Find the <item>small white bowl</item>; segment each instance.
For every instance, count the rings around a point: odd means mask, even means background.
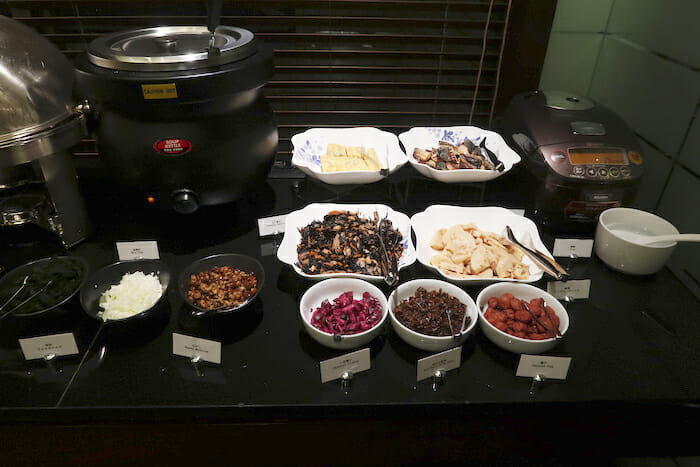
[[[383,179],[389,174],[395,172],[407,162],[406,156],[400,148],[398,138],[394,134],[371,127],[341,128],[314,128],[295,135],[291,139],[293,147],[292,163],[304,173],[325,183],[334,185],[374,183]],[[329,143],[333,143],[348,146],[359,146],[375,149],[378,158],[384,169],[388,169],[388,173],[384,173],[378,170],[374,171],[353,171],[323,172],[321,166],[321,156],[325,154]]]
[[[548,306],[552,308],[560,320],[559,331],[563,337],[569,328],[569,317],[567,312],[560,302],[547,292],[531,285],[518,283],[498,283],[486,287],[477,298],[480,326],[487,338],[497,346],[507,351],[522,354],[537,354],[548,351],[557,345],[561,339],[553,338],[541,340],[533,340],[516,337],[500,330],[487,321],[484,314],[488,307],[488,298],[497,297],[509,292],[519,299],[529,301],[535,298],[543,298]]]
[[[521,159],[519,155],[509,147],[503,138],[497,133],[472,126],[456,126],[454,127],[415,127],[399,135],[399,139],[403,145],[408,162],[420,173],[425,176],[446,183],[463,183],[488,181],[499,177],[510,171]],[[444,170],[438,170],[417,161],[413,156],[415,148],[428,149],[439,147],[439,141],[445,141],[455,145],[462,143],[467,137],[477,145],[486,137],[486,147],[495,153],[498,158],[504,165],[505,170],[501,172],[494,170],[470,169]]]
[[[379,335],[388,314],[386,298],[380,289],[364,280],[349,278],[334,278],[317,283],[306,291],[300,301],[300,312],[304,328],[311,337],[319,343],[327,347],[338,349],[350,349],[359,347],[367,344]],[[321,304],[326,299],[331,301],[347,291],[352,291],[355,299],[360,299],[364,292],[368,292],[379,301],[382,308],[382,318],[375,326],[361,333],[337,336],[321,331],[310,324],[312,314]]]
[[[431,352],[438,352],[462,345],[471,334],[475,328],[478,313],[475,303],[465,291],[453,284],[443,281],[432,279],[416,279],[400,285],[389,297],[389,308],[390,320],[393,328],[402,340],[414,347]],[[440,290],[453,296],[465,305],[467,315],[471,320],[469,324],[458,338],[450,336],[441,337],[425,335],[412,330],[401,323],[393,313],[394,303],[398,304],[412,296],[420,286],[429,291]]]
[[[628,208],[612,208],[603,212],[599,217],[595,235],[594,249],[597,256],[611,268],[624,273],[635,275],[653,274],[660,270],[671,256],[677,244],[676,242],[668,242],[649,245],[641,245],[627,238],[626,233],[641,235],[664,235],[679,234],[677,228],[663,218],[644,211]]]

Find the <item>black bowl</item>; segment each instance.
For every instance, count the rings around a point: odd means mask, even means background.
[[[89,276],[87,281],[81,290],[80,299],[83,310],[91,317],[101,321],[99,301],[101,296],[111,287],[118,284],[125,274],[140,271],[146,274],[155,273],[163,288],[163,293],[153,306],[139,313],[124,319],[105,321],[106,325],[118,323],[131,323],[148,317],[166,301],[168,288],[170,283],[171,275],[169,267],[162,260],[142,259],[143,260],[125,261],[117,262],[104,267]]]
[[[215,254],[195,261],[188,265],[180,274],[178,283],[180,295],[188,306],[195,310],[195,315],[214,314],[223,314],[237,312],[246,307],[256,299],[263,287],[265,278],[264,270],[260,262],[249,256],[238,254]],[[257,279],[257,292],[242,304],[235,307],[222,309],[210,310],[200,307],[191,302],[188,297],[189,283],[190,277],[201,272],[207,271],[215,267],[229,266],[238,269],[247,273],[254,273]]]
[[[0,279],[0,290],[3,290],[20,277],[31,275],[31,271],[35,270],[39,270],[46,267],[47,263],[57,260],[62,261],[68,261],[79,264],[82,269],[82,275],[78,283],[75,287],[70,290],[69,294],[53,305],[47,306],[39,310],[28,313],[14,314],[19,318],[28,318],[35,317],[46,314],[53,311],[59,314],[65,311],[65,306],[78,292],[82,288],[86,281],[88,270],[88,265],[86,261],[79,257],[65,256],[57,256],[40,259],[30,262],[13,269]],[[13,286],[13,290],[2,296],[9,298],[17,288]],[[13,308],[11,303],[0,314],[2,315]],[[22,301],[17,297],[12,303],[18,304]],[[4,304],[5,300],[3,298],[0,302],[0,306]]]

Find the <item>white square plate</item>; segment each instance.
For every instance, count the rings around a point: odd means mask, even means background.
[[[454,127],[416,127],[399,135],[399,139],[405,148],[407,160],[418,172],[427,177],[446,183],[456,183],[479,182],[491,180],[506,174],[516,164],[521,160],[520,156],[508,146],[498,133],[472,126],[456,126]],[[418,148],[427,150],[439,147],[439,141],[445,141],[455,145],[462,143],[467,137],[475,144],[479,144],[486,137],[486,147],[495,153],[498,158],[504,165],[504,171],[473,169],[438,170],[417,161],[413,156],[414,150]]]
[[[375,211],[382,217],[388,212],[388,218],[392,223],[393,227],[398,229],[401,233],[403,238],[403,252],[399,260],[398,269],[414,264],[416,257],[416,252],[411,237],[410,231],[411,227],[409,218],[404,214],[393,210],[386,205],[378,204],[311,204],[300,210],[295,211],[287,215],[283,240],[277,252],[277,256],[279,260],[292,266],[298,274],[309,279],[318,280],[334,277],[353,277],[373,281],[382,281],[384,276],[373,276],[365,274],[351,273],[342,273],[320,274],[313,275],[303,272],[298,265],[297,247],[301,240],[301,235],[299,230],[316,220],[321,220],[329,211],[345,210],[357,213],[363,217],[373,219]]]
[[[376,182],[381,180],[387,176],[378,171],[356,171],[322,172],[321,167],[321,155],[326,154],[328,143],[333,143],[348,146],[361,146],[367,149],[374,148],[382,167],[393,173],[407,162],[406,156],[400,148],[398,138],[394,134],[371,127],[358,127],[341,129],[325,128],[314,128],[293,136],[292,141],[293,148],[292,163],[306,174],[328,184],[363,184]]]
[[[506,226],[510,225],[516,238],[525,245],[538,250],[551,258],[552,256],[542,242],[536,225],[529,219],[523,216],[519,216],[504,208],[498,207],[466,207],[439,205],[434,205],[421,212],[414,215],[411,219],[411,225],[416,235],[416,252],[418,261],[426,267],[435,271],[448,281],[463,283],[519,282],[535,282],[542,278],[544,271],[525,255],[522,262],[530,267],[530,278],[525,280],[502,278],[458,278],[447,275],[434,266],[430,265],[430,259],[439,252],[430,247],[430,241],[435,233],[442,228],[448,228],[457,224],[463,224],[474,223],[480,230],[492,232],[506,237]]]

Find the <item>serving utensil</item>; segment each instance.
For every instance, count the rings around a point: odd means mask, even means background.
[[[26,275],[23,280],[21,285],[12,295],[1,307],[0,305],[0,311],[2,310],[14,300],[21,292],[27,284],[30,275]]]
[[[517,240],[510,226],[506,225],[506,230],[507,236],[510,241],[518,247],[532,260],[547,273],[559,280],[570,276],[570,274],[560,265],[557,262],[540,252],[529,248]]]
[[[14,312],[40,295],[53,283],[53,280],[51,279],[40,289],[22,302],[3,314],[0,318],[1,319],[5,317],[14,313]]]
[[[650,245],[663,242],[700,242],[700,234],[680,234],[658,235],[648,235],[629,232],[614,231],[614,233],[625,240],[642,245]]]
[[[521,307],[527,311],[540,326],[548,332],[554,332],[548,328],[529,308],[529,307],[524,300],[521,300]],[[563,337],[557,328],[554,334],[556,339],[563,339]],[[547,312],[550,322],[555,323],[551,318]],[[546,311],[546,304],[545,306],[545,313]]]

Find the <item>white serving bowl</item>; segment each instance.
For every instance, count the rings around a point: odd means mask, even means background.
[[[413,347],[432,352],[437,352],[456,347],[463,344],[475,328],[478,313],[475,303],[465,291],[453,284],[435,279],[416,279],[400,285],[389,297],[389,308],[390,320],[393,328],[402,340]],[[425,335],[412,330],[399,322],[393,312],[394,304],[398,304],[412,296],[420,286],[429,291],[440,290],[451,295],[466,305],[466,314],[472,320],[457,339],[451,336],[441,337]]]
[[[293,147],[292,163],[304,173],[325,183],[334,185],[347,184],[365,184],[380,181],[389,174],[395,172],[407,162],[407,158],[399,146],[398,138],[394,134],[371,127],[341,128],[314,128],[295,135],[291,139]],[[321,168],[321,155],[326,154],[328,143],[333,143],[348,146],[361,146],[365,148],[374,148],[380,162],[384,168],[389,170],[387,174],[379,171],[353,171],[323,172]]]
[[[506,236],[506,226],[510,226],[518,239],[527,246],[551,256],[542,241],[535,223],[526,217],[517,215],[507,209],[500,207],[469,207],[438,205],[434,205],[411,217],[411,225],[416,235],[416,256],[419,262],[451,282],[473,285],[483,283],[490,283],[498,281],[515,282],[534,282],[540,280],[543,275],[543,270],[539,267],[527,256],[523,256],[522,262],[528,266],[530,271],[530,277],[525,280],[505,278],[488,278],[470,277],[464,278],[449,276],[430,263],[430,259],[439,252],[435,250],[429,245],[434,234],[441,228],[448,228],[457,224],[463,224],[474,223],[479,229]]]
[[[611,268],[624,273],[636,275],[652,274],[660,270],[671,256],[677,244],[676,242],[667,242],[648,245],[641,245],[626,237],[626,233],[641,235],[665,235],[678,234],[679,232],[672,224],[660,217],[644,211],[628,208],[612,208],[603,212],[599,217],[595,235],[594,249],[597,256]]]
[[[301,240],[301,234],[299,230],[315,220],[321,220],[328,212],[345,210],[355,212],[366,218],[372,219],[376,211],[381,217],[388,213],[387,219],[391,221],[394,228],[399,230],[403,238],[403,252],[398,261],[399,270],[414,263],[416,258],[416,252],[412,241],[410,219],[405,214],[395,211],[384,204],[325,204],[315,203],[306,206],[302,209],[288,214],[285,221],[285,231],[283,239],[277,251],[277,256],[279,260],[291,266],[299,275],[312,280],[319,280],[337,277],[347,277],[379,282],[383,281],[384,277],[355,273],[307,274],[299,267],[298,262],[297,246]]]
[[[521,160],[520,156],[507,145],[505,141],[498,133],[472,126],[456,126],[454,127],[420,127],[412,128],[408,131],[400,134],[399,139],[404,147],[407,160],[418,172],[427,177],[446,183],[463,183],[488,181],[499,177],[507,173]],[[498,158],[504,165],[504,171],[473,169],[438,170],[419,162],[412,156],[416,148],[427,149],[437,148],[440,141],[445,141],[455,145],[462,143],[466,137],[477,145],[486,137],[486,147],[495,153]]]
[[[308,289],[301,298],[299,307],[302,320],[305,329],[310,336],[319,343],[327,347],[338,349],[350,349],[362,346],[367,344],[379,335],[388,314],[386,297],[377,287],[363,280],[350,278],[336,278],[320,282]],[[363,332],[349,335],[342,335],[335,337],[312,326],[310,322],[312,314],[321,304],[325,300],[331,301],[347,291],[352,291],[355,299],[361,299],[364,292],[368,292],[379,301],[382,308],[382,318],[375,326]]]
[[[533,340],[516,337],[501,331],[485,319],[484,314],[488,307],[488,299],[492,297],[498,297],[505,293],[510,292],[514,297],[528,302],[534,298],[543,298],[548,306],[552,308],[560,320],[559,331],[563,337],[569,328],[569,317],[567,312],[560,302],[547,292],[531,285],[519,283],[498,283],[486,287],[477,298],[480,326],[487,338],[496,345],[507,351],[522,354],[537,354],[548,351],[557,345],[561,339],[553,338],[541,340]]]

